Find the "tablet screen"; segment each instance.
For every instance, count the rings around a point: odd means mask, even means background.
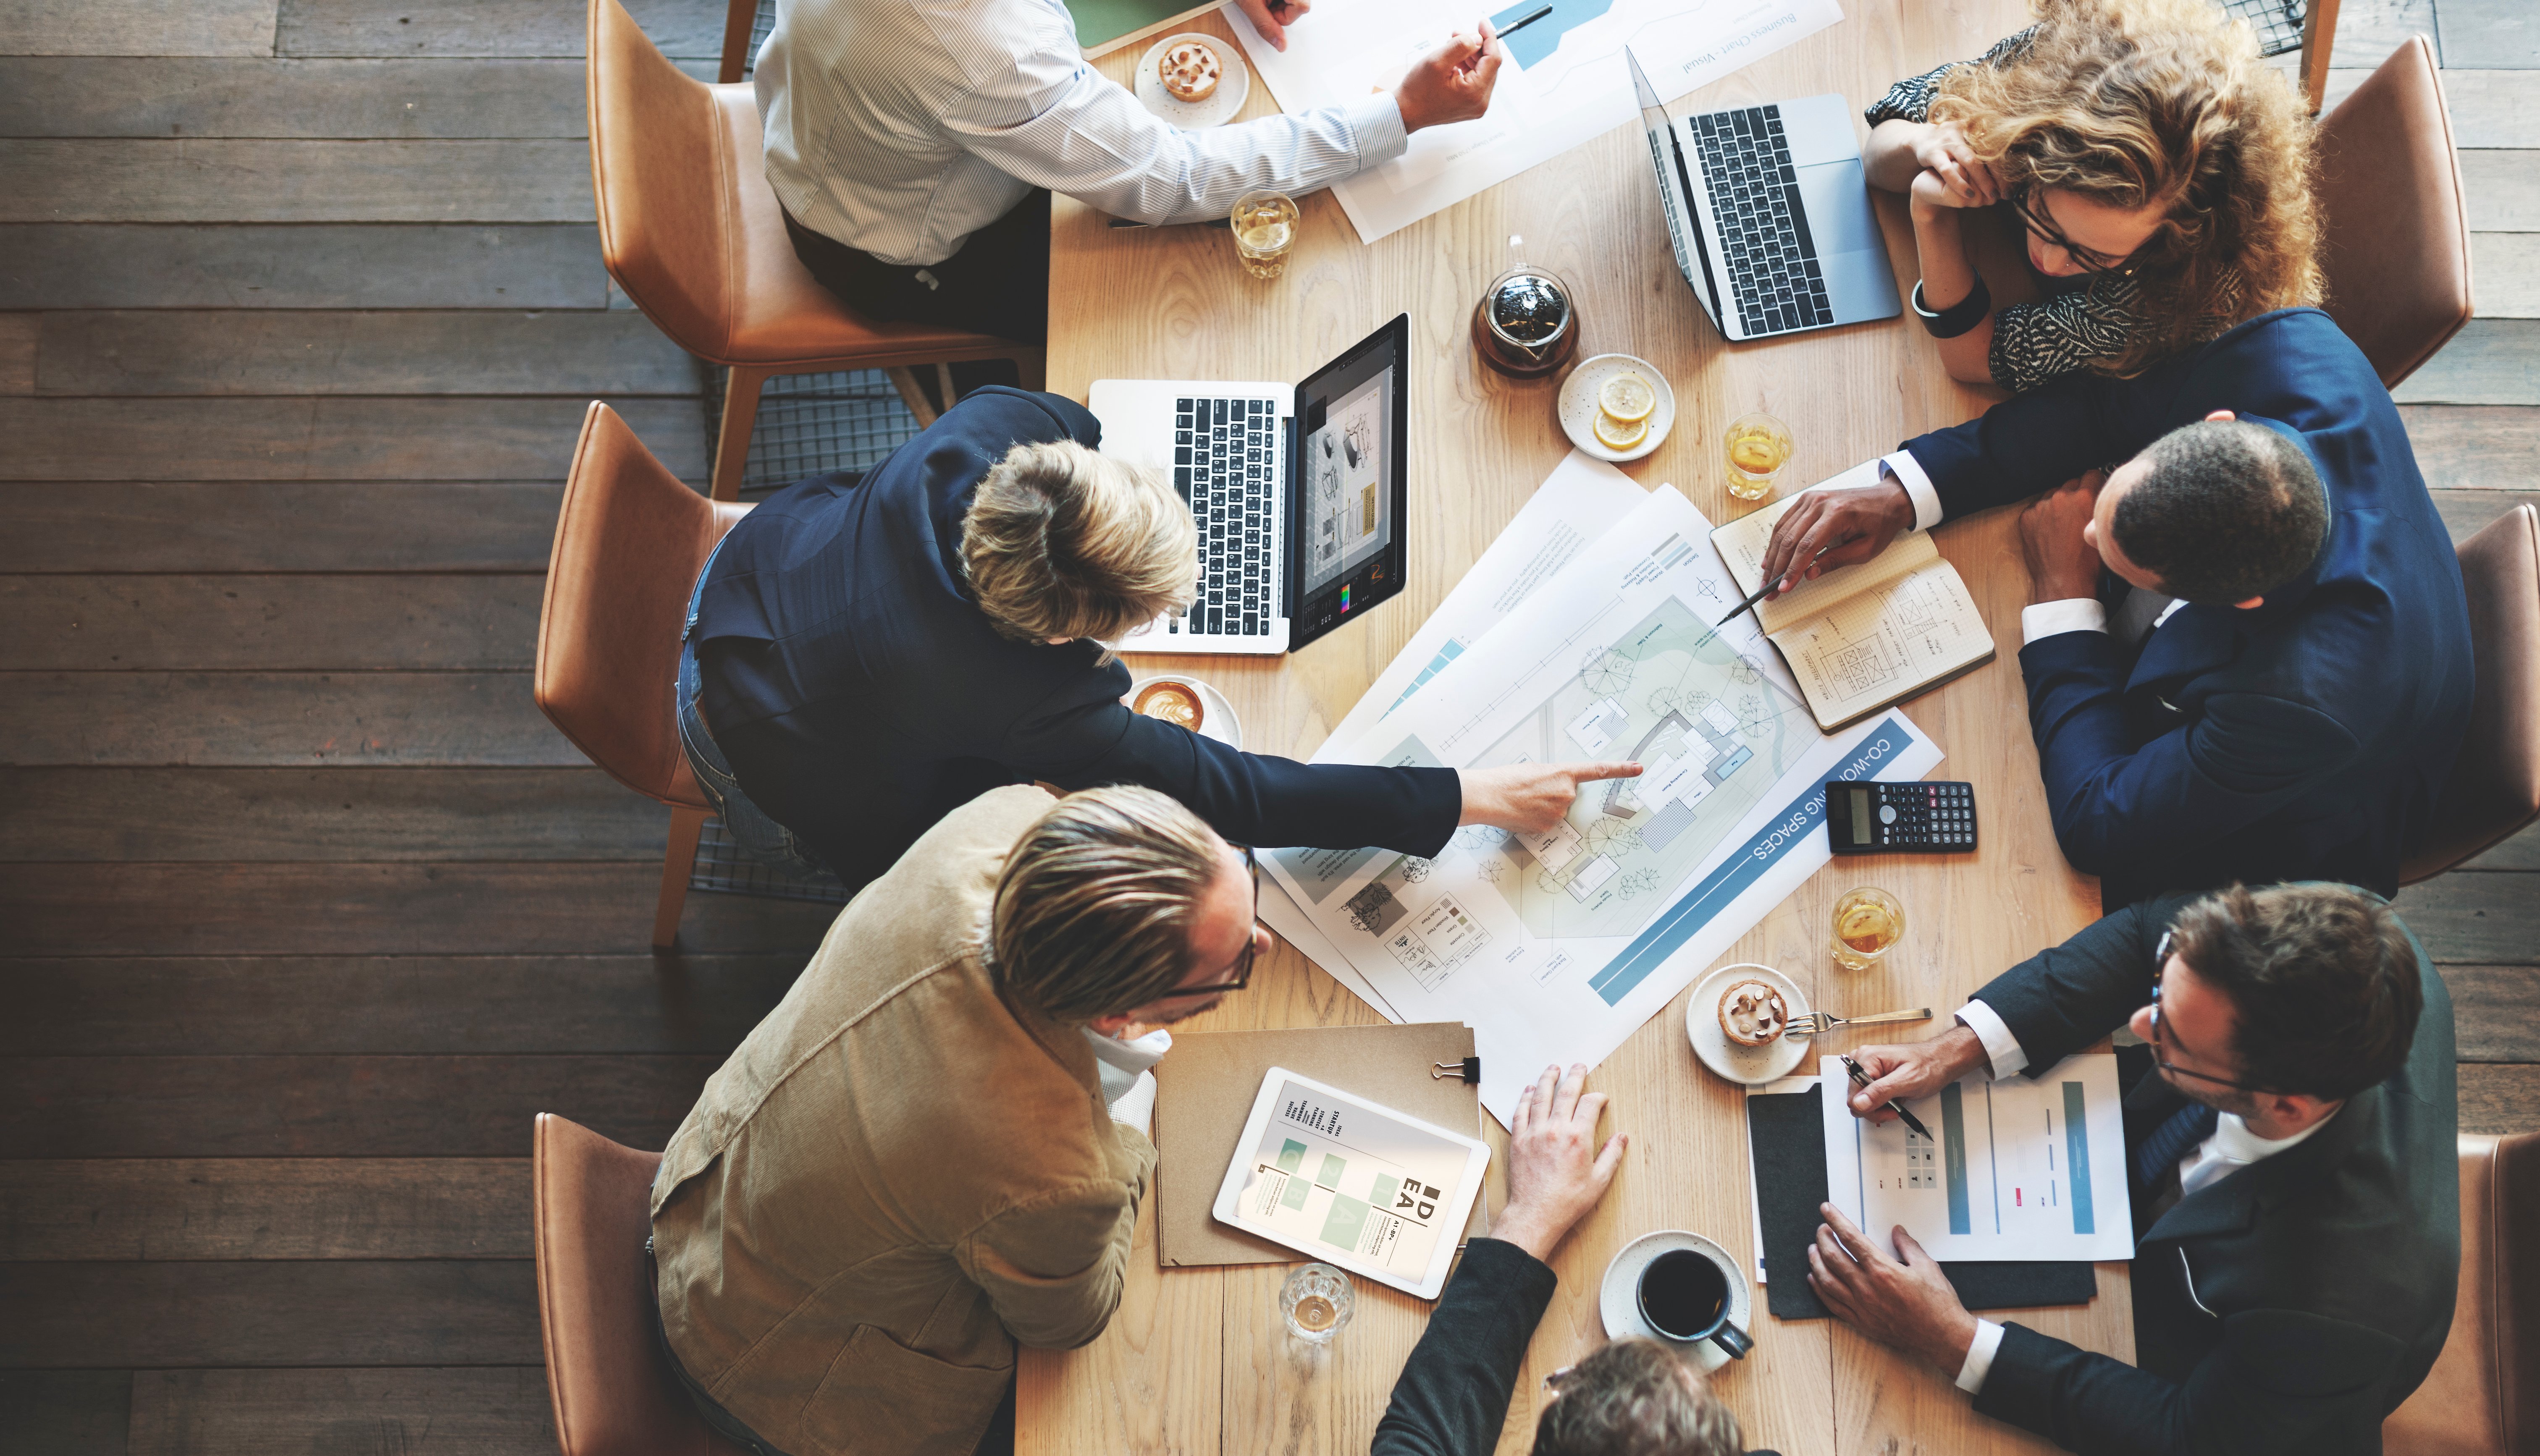
[[[1407,505],[1406,370],[1407,315],[1399,316],[1304,383],[1299,389],[1300,459],[1291,496],[1292,558],[1296,573],[1290,612],[1292,648],[1338,627],[1402,589],[1406,558],[1402,517]]]
[[[1461,1233],[1478,1174],[1472,1140],[1460,1141],[1281,1070],[1273,1070],[1262,1093],[1268,1116],[1252,1119],[1258,1131],[1248,1142],[1240,1191],[1229,1221],[1305,1252],[1411,1286],[1426,1283],[1443,1239],[1451,1244]]]

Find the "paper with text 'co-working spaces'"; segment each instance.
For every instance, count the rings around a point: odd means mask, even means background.
[[[1530,1074],[1549,1064],[1598,1063],[1829,858],[1822,834],[1822,782],[1835,779],[1914,780],[1940,761],[1939,746],[1894,713],[1832,736],[1820,733],[1748,616],[1712,628],[1736,595],[1709,541],[1709,523],[1679,492],[1661,486],[1397,707],[1353,740],[1327,741],[1314,760],[1477,769],[1523,762],[1639,759],[1644,777],[1586,785],[1568,816],[1547,832],[1518,835],[1471,825],[1432,859],[1376,849],[1276,851],[1261,861],[1330,950],[1372,986],[1382,1008],[1409,1021],[1459,1020],[1475,1027],[1485,1106],[1505,1123]]]
[[[1509,39],[1487,114],[1477,119],[1428,128],[1413,137],[1402,155],[1331,187],[1365,243],[1376,241],[1638,118],[1640,109],[1624,50],[1628,44],[1664,103],[1711,83],[1844,19],[1837,0],[1552,0],[1551,13]],[[1486,15],[1501,29],[1543,7],[1539,0],[1318,0],[1307,17],[1288,24],[1284,52],[1268,44],[1233,3],[1220,10],[1283,110],[1293,113],[1353,103],[1393,84],[1410,63]],[[1634,183],[1651,186],[1642,171]]]
[[[2115,1057],[2104,1053],[2071,1056],[2039,1075],[1991,1080],[1977,1073],[1904,1105],[1937,1135],[1937,1143],[1910,1132],[1900,1120],[1880,1125],[1854,1117],[1848,1105],[1853,1086],[1839,1057],[1819,1060],[1825,1086],[1842,1091],[1823,1098],[1829,1200],[1882,1246],[1890,1229],[1902,1225],[1933,1257],[1944,1261],[2115,1261],[2133,1258],[2134,1245]]]

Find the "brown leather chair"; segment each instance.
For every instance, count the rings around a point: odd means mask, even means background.
[[[2388,1456],[2540,1456],[2540,1132],[2501,1138],[2466,1135],[2459,1137],[2462,1257],[2457,1301],[2447,1342],[2427,1381],[2384,1422],[2383,1444]]]
[[[617,0],[590,0],[588,50],[589,127],[602,258],[609,273],[653,322],[690,354],[731,369],[710,491],[716,500],[736,499],[762,384],[776,375],[854,369],[887,369],[923,421],[932,419],[905,369],[911,364],[1013,359],[1026,387],[1040,387],[1045,353],[1032,346],[937,325],[873,321],[853,312],[811,277],[794,253],[777,200],[764,175],[760,123],[750,86],[709,86],[687,77],[662,55]]]
[[[714,545],[750,507],[709,501],[667,471],[611,409],[594,401],[575,450],[550,558],[535,663],[534,697],[542,711],[579,749],[620,783],[673,809],[652,942],[663,947],[673,942],[704,819],[711,813],[679,744],[672,697],[686,600]]]
[[[2540,510],[2523,503],[2457,546],[2468,603],[2476,680],[2473,714],[2448,781],[2436,804],[2423,847],[2402,868],[2402,883],[2413,883],[2440,873],[2482,854],[2540,818]]]
[[[2394,387],[2433,356],[2473,314],[2469,230],[2451,127],[2432,47],[2425,36],[2411,36],[2318,126],[2318,202],[2323,215],[2322,264],[2328,291],[2326,310],[2364,352],[2387,386]]]
[[[562,1456],[745,1456],[741,1448],[713,1432],[687,1399],[660,1347],[645,1245],[650,1232],[649,1186],[661,1156],[621,1145],[560,1117],[542,1113],[535,1118],[532,1166],[535,1262],[542,1343]]]

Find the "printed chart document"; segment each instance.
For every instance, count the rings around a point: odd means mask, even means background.
[[[1844,1095],[1823,1098],[1829,1199],[1874,1236],[1900,1224],[1940,1261],[2103,1261],[2131,1259],[2134,1251],[2117,1071],[2113,1053],[2071,1056],[2040,1075],[1990,1080],[1979,1072],[1905,1106],[1939,1135],[1938,1144],[1908,1131],[1900,1120],[1880,1126],[1853,1117]],[[1824,1057],[1819,1070],[1827,1087],[1851,1086],[1839,1057]]]
[[[1489,1161],[1488,1144],[1400,1114],[1279,1067],[1269,1069],[1212,1210],[1217,1219],[1427,1299],[1438,1297]]]
[[[1535,836],[1468,826],[1434,861],[1377,849],[1276,851],[1262,862],[1328,945],[1376,991],[1378,1008],[1412,1021],[1460,1020],[1475,1026],[1483,1063],[1482,1102],[1505,1123],[1531,1068],[1602,1059],[1829,857],[1821,832],[1824,780],[1919,778],[1940,760],[1940,748],[1896,714],[1832,738],[1821,734],[1748,617],[1711,628],[1736,595],[1708,542],[1709,522],[1678,492],[1662,486],[1409,697],[1357,737],[1327,742],[1314,761],[1479,768],[1517,762],[1637,759],[1648,767],[1642,779],[1588,785],[1563,824]]]
[[[1954,567],[1941,558],[1926,532],[1908,532],[1869,562],[1834,570],[1755,608],[1771,641],[1787,662],[1818,723],[1829,729],[1857,721],[1992,659],[1996,649],[1980,613]],[[1798,493],[1717,530],[1712,536],[1743,597],[1761,587],[1774,523],[1799,499]],[[1874,462],[1828,483],[1849,485],[1860,470],[1876,471]]]
[[[1671,101],[1842,20],[1837,0],[1550,0],[1553,12],[1511,37],[1487,115],[1471,121],[1426,129],[1412,137],[1404,156],[1334,185],[1331,191],[1369,243],[1639,117],[1623,48],[1632,47],[1663,101]],[[1545,3],[1533,0],[1489,10],[1457,0],[1319,0],[1308,19],[1288,29],[1286,51],[1273,49],[1231,3],[1221,11],[1283,108],[1295,112],[1353,102],[1390,84],[1410,63],[1485,13],[1503,31]]]

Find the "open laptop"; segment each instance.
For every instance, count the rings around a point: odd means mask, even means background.
[[[1278,654],[1300,648],[1401,590],[1407,571],[1403,529],[1407,509],[1407,315],[1402,313],[1302,382],[1095,381],[1088,404],[1101,424],[1103,453],[1165,473],[1199,521],[1198,597],[1186,613],[1162,617],[1110,645],[1121,653]]]
[[[1680,270],[1704,309],[1726,338],[1736,341],[1896,316],[1902,307],[1870,205],[1848,103],[1832,94],[1668,120],[1653,86],[1626,46],[1668,229]]]

